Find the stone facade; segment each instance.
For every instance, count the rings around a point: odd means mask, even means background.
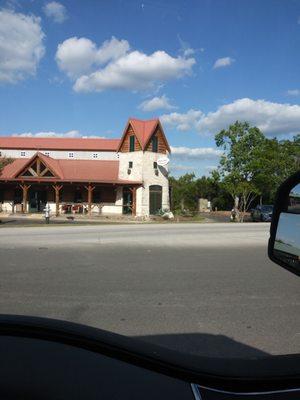
[[[137,189],[137,196],[136,200],[137,204],[137,216],[149,216],[149,200],[150,196],[149,191],[149,187],[153,185],[158,185],[162,187],[162,209],[170,209],[169,194],[169,190],[168,171],[167,167],[158,166],[154,169],[154,164],[158,159],[162,157],[162,154],[145,151],[134,151],[136,152],[119,153],[119,178],[125,180],[135,180],[143,182],[143,186]],[[132,168],[129,169],[129,162],[132,162]],[[130,174],[127,173],[130,169]]]

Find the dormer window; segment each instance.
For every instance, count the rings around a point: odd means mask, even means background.
[[[135,136],[131,135],[133,136],[130,136],[129,141],[129,150],[130,152],[134,152],[135,150]]]
[[[153,136],[152,139],[152,151],[154,152],[158,152],[158,140],[157,136]]]

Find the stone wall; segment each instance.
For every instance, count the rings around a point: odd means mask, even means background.
[[[143,181],[143,187],[137,190],[136,207],[137,216],[142,216],[149,217],[149,186],[154,185],[158,185],[162,186],[162,209],[169,209],[169,192],[168,171],[167,167],[160,167],[159,165],[157,170],[154,169],[153,163],[165,155],[158,153],[137,151],[139,152],[119,153],[119,178],[123,180],[134,181]],[[129,161],[133,162],[133,167],[130,174],[128,174],[129,165]]]

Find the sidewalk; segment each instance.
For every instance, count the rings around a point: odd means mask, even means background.
[[[130,216],[123,216],[125,215],[117,216],[92,216],[90,217],[86,215],[61,215],[57,217],[53,215],[50,218],[50,224],[73,224],[96,223],[101,224],[136,223],[141,223],[145,222],[144,220]],[[0,214],[0,226],[4,224],[15,225],[38,225],[45,224],[45,219],[44,214]]]

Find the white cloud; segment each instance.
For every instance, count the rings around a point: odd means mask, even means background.
[[[164,95],[160,96],[162,97],[153,97],[152,99],[146,100],[139,105],[140,109],[146,112],[150,112],[161,109],[170,110],[176,108],[176,107],[171,104],[170,105],[170,101],[168,97]]]
[[[69,77],[75,79],[83,75],[91,72],[92,68],[120,58],[128,52],[130,48],[129,43],[125,40],[119,40],[113,37],[109,41],[105,41],[98,49],[95,43],[88,39],[82,38],[72,37],[59,44],[56,54],[56,60],[59,67],[62,71],[66,72]]]
[[[222,153],[222,151],[212,147],[202,147],[198,148],[182,147],[178,146],[180,147],[171,146],[171,151],[172,157],[174,157],[184,159],[211,159],[218,158]]]
[[[40,18],[34,16],[17,13],[11,10],[2,10],[0,13],[0,82],[13,83],[24,79],[28,76],[35,74],[38,65],[45,52],[43,41],[45,36],[41,28],[40,22]]]
[[[221,106],[216,112],[209,113],[199,121],[198,128],[198,132],[215,132],[227,127],[237,120],[242,121],[247,121],[251,124],[257,126],[260,130],[267,135],[281,135],[298,133],[300,130],[300,106],[296,105],[277,103],[261,100],[254,100],[247,98],[243,98],[226,105]]]
[[[199,119],[204,115],[202,111],[198,110],[191,109],[186,113],[182,113],[174,112],[169,114],[165,114],[160,117],[160,119],[162,123],[176,128],[177,130],[182,131],[195,130],[197,126]]]
[[[291,90],[287,90],[286,94],[290,96],[299,96],[300,94],[300,90],[298,89],[289,89]]]
[[[91,92],[112,89],[142,90],[151,88],[155,85],[171,79],[176,79],[191,72],[191,68],[195,63],[195,58],[177,57],[173,57],[163,51],[157,51],[149,55],[138,51],[131,51],[128,41],[114,38],[105,42],[98,48],[96,44],[89,39],[73,37],[59,44],[56,55],[57,63],[60,69],[66,73],[70,78],[76,80],[73,87],[76,92]]]
[[[216,60],[213,66],[213,69],[221,68],[230,66],[230,65],[236,60],[230,57],[223,57],[225,58],[220,58]]]
[[[56,60],[60,69],[66,73],[71,78],[75,79],[85,74],[91,73],[92,67],[104,64],[108,62],[119,58],[126,54],[129,49],[129,43],[125,40],[119,40],[113,37],[109,41],[105,41],[99,49],[90,39],[73,37],[59,44],[56,54]]]
[[[84,136],[77,130],[72,130],[65,132],[45,131],[38,132],[32,133],[33,132],[16,133],[12,134],[12,136],[19,137],[23,137],[50,138],[54,137],[61,138],[105,138],[103,137],[93,135],[85,136]]]
[[[186,165],[178,164],[171,164],[169,168],[171,172],[176,171],[182,172],[183,171],[194,171],[198,168],[195,166]]]
[[[58,2],[54,1],[47,3],[43,8],[43,10],[46,16],[53,19],[53,21],[57,23],[61,23],[65,21],[67,18],[67,12],[65,6]]]
[[[262,130],[263,133],[270,136],[295,134],[300,132],[300,105],[294,105],[282,103],[276,103],[263,100],[254,100],[247,98],[243,98],[219,107],[216,111],[205,114],[201,111],[192,109],[185,113],[172,113],[161,116],[161,121],[166,125],[172,126],[179,130],[194,130],[202,134],[214,134],[223,129],[225,129],[236,121],[246,121]]]
[[[50,131],[44,131],[32,133],[33,132],[16,133],[12,134],[12,136],[21,137],[38,137],[36,138],[45,137],[61,137],[72,138],[81,137],[81,136],[78,130],[70,130],[72,131],[63,132],[65,133]]]
[[[214,171],[212,170],[217,170],[218,168],[218,166],[214,165],[207,165],[206,167],[205,165],[205,170],[209,172]]]

